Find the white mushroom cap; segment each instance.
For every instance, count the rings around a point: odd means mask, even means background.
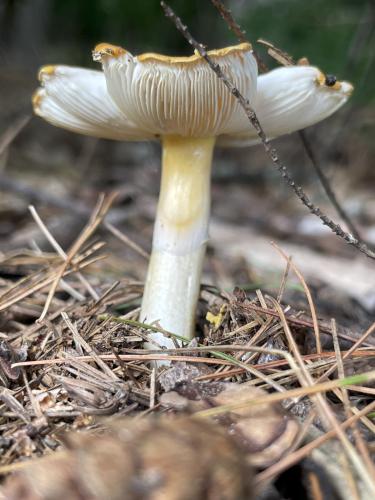
[[[83,134],[122,140],[140,140],[169,135],[177,135],[189,137],[208,137],[226,133],[241,132],[239,115],[241,111],[239,104],[208,66],[200,54],[187,57],[172,57],[149,53],[135,57],[120,47],[100,43],[93,52],[94,59],[102,62],[104,73],[95,71],[65,66],[46,66],[40,70],[39,76],[42,86],[34,95],[33,102],[35,113],[53,124]],[[257,65],[249,43],[239,45],[209,52],[210,56],[219,64],[251,103],[256,99]]]
[[[42,85],[34,94],[32,101],[35,113],[52,124],[75,132],[96,137],[123,140],[142,140],[153,137],[140,130],[119,109],[108,93],[105,78],[102,72],[86,69],[61,65],[57,66],[51,66],[42,67],[39,73],[39,79]]]
[[[94,60],[101,61],[106,79],[108,91],[114,101],[126,116],[142,130],[157,135],[177,135],[189,137],[211,137],[226,133],[238,132],[239,116],[241,109],[236,99],[230,93],[198,53],[189,57],[172,57],[150,53],[134,57],[122,48],[100,43],[93,51]],[[224,72],[250,102],[254,102],[256,93],[257,73],[257,66],[250,44],[244,43],[239,45],[208,52],[214,62],[219,64]]]
[[[35,113],[54,125],[83,134],[118,140],[145,140],[171,134],[192,137],[218,136],[218,144],[224,146],[244,146],[259,143],[259,138],[236,100],[199,55],[175,58],[156,54],[144,54],[134,58],[122,48],[100,43],[94,51],[94,58],[102,61],[104,72],[66,66],[47,66],[41,69],[39,76],[42,86],[34,93],[33,102]],[[330,116],[347,101],[353,89],[349,82],[326,83],[326,76],[318,69],[311,66],[291,66],[278,68],[256,78],[256,64],[249,44],[242,44],[209,53],[214,61],[219,63],[223,71],[252,103],[262,126],[269,139],[307,127]]]
[[[310,66],[287,66],[275,69],[258,77],[258,90],[254,108],[261,125],[267,136],[270,139],[308,127],[328,117],[341,107],[348,99],[353,90],[353,86],[347,82],[339,82],[331,78],[330,82],[318,68]],[[219,138],[218,144],[224,146],[244,146],[258,144],[260,140],[254,128],[250,126],[248,118],[242,113],[243,133],[226,135]]]

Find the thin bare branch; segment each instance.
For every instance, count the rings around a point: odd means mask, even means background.
[[[131,248],[140,255],[147,260],[149,260],[150,256],[146,251],[122,232],[110,223],[108,222],[104,222],[104,227],[122,242],[126,245]]]
[[[31,118],[31,115],[26,115],[10,126],[5,132],[0,139],[0,156],[24,128],[29,122]]]
[[[65,261],[60,267],[49,291],[45,305],[41,315],[38,321],[42,321],[46,315],[60,280],[63,276],[71,261],[82,246],[93,233],[102,221],[110,208],[117,194],[113,193],[106,197],[102,197],[92,215],[88,223],[78,238],[72,246],[68,253]]]
[[[334,191],[331,186],[330,182],[327,177],[322,168],[316,156],[310,140],[304,130],[299,131],[299,135],[306,153],[312,164],[322,186],[329,200],[336,210],[338,214],[345,223],[350,231],[357,240],[360,241],[361,237],[355,225],[346,211],[343,207],[338,200]]]
[[[244,43],[249,43],[246,36],[246,32],[242,30],[240,26],[235,20],[230,10],[225,7],[223,3],[219,0],[211,0],[212,4],[216,7],[222,17],[229,27],[240,41]],[[262,73],[267,71],[267,67],[264,63],[259,55],[255,49],[253,49],[253,53],[257,61],[258,66]]]
[[[346,224],[348,228],[356,239],[361,240],[359,232],[344,208],[339,202],[317,158],[311,145],[311,141],[307,136],[303,129],[298,132],[304,148],[308,157],[329,200],[336,210],[338,214]],[[267,53],[283,66],[292,66],[298,64],[310,64],[306,58],[301,59],[296,63],[294,59],[287,53],[264,39],[258,39],[257,41],[267,47]],[[211,0],[214,5],[218,10],[229,27],[241,42],[247,42],[245,34],[233,17],[230,11],[224,6],[220,0]],[[268,67],[254,49],[254,55],[262,72],[268,71]]]
[[[187,27],[169,6],[162,0],[161,5],[165,13],[166,17],[170,19],[185,38],[198,52],[206,61],[210,67],[226,86],[230,92],[238,101],[244,110],[248,118],[250,123],[255,129],[262,143],[267,154],[288,186],[293,190],[296,195],[312,214],[316,216],[334,233],[350,245],[357,249],[368,257],[375,260],[375,252],[369,248],[365,243],[357,239],[350,233],[343,230],[342,227],[321,211],[321,209],[313,203],[303,189],[294,180],[286,167],[280,159],[275,148],[271,146],[260,123],[254,110],[250,105],[249,101],[243,96],[235,86],[224,74],[219,64],[215,63],[209,56],[205,47],[194,39]]]

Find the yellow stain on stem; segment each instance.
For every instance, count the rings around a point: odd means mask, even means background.
[[[187,229],[203,216],[205,211],[209,209],[210,201],[205,193],[209,192],[210,175],[215,137],[197,138],[174,136],[164,136],[162,141],[163,147],[161,188],[158,209],[158,215],[163,223],[176,229]]]

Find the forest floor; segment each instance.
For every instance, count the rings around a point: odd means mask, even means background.
[[[335,386],[321,399],[309,396],[309,387],[345,376],[363,374],[375,369],[375,283],[373,262],[343,243],[301,207],[265,160],[262,148],[217,152],[214,166],[210,236],[197,317],[196,341],[172,351],[173,365],[154,369],[150,361],[160,358],[160,352],[141,350],[149,330],[160,326],[137,323],[151,241],[159,174],[159,147],[155,144],[118,144],[73,136],[32,119],[0,154],[0,410],[0,474],[6,475],[32,459],[48,455],[64,446],[66,431],[103,428],[103,416],[145,417],[155,413],[190,414],[242,401],[245,395],[235,393],[234,384],[246,387],[246,397],[257,401],[263,411],[227,409],[231,424],[243,420],[248,460],[256,470],[257,499],[301,498],[345,498],[343,492],[351,490],[352,498],[366,498],[374,448],[374,385],[367,381],[343,389]],[[375,202],[371,186],[370,151],[363,147],[359,155],[356,137],[329,149],[330,142],[319,141],[321,154],[347,211],[355,218],[365,241],[375,244]],[[310,189],[321,208],[331,213],[296,136],[280,141],[280,152],[296,177]],[[283,395],[276,410],[272,402],[263,401],[264,392]],[[318,440],[333,428],[338,440],[322,439],[326,443],[318,449]],[[290,477],[299,484],[299,498],[287,488]],[[349,432],[342,436],[337,428],[349,419]],[[366,112],[358,109],[355,121],[366,120]],[[279,351],[292,353],[292,360],[285,358]],[[216,395],[229,390],[229,399]],[[256,439],[258,433],[265,436],[261,444]],[[216,417],[224,427],[230,424],[221,418]],[[298,395],[287,392],[301,388]],[[298,450],[310,443],[303,453]]]

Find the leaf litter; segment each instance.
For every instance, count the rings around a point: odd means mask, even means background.
[[[308,296],[309,288],[291,260],[285,254],[286,270],[275,298],[259,290],[250,295],[238,288],[231,293],[209,286],[202,286],[199,306],[200,314],[196,339],[166,352],[142,348],[149,330],[163,331],[157,324],[147,325],[138,322],[138,303],[142,295],[143,284],[130,279],[92,284],[91,274],[84,270],[100,266],[105,258],[105,241],[93,239],[115,198],[111,195],[101,197],[89,222],[65,256],[41,251],[11,252],[2,256],[1,267],[4,273],[0,285],[1,332],[0,365],[2,388],[0,397],[1,459],[0,471],[4,476],[21,468],[21,476],[15,475],[15,481],[27,481],[22,474],[25,464],[43,464],[44,472],[55,467],[51,453],[58,451],[56,460],[74,460],[74,449],[92,449],[91,438],[105,448],[108,435],[103,429],[119,428],[124,417],[124,429],[132,429],[136,422],[148,421],[141,433],[152,432],[148,427],[168,425],[181,418],[181,426],[202,432],[189,421],[215,421],[241,452],[248,467],[258,473],[251,487],[264,492],[285,469],[310,457],[320,444],[337,436],[346,454],[340,452],[352,465],[351,473],[360,478],[365,489],[371,490],[369,451],[365,443],[371,441],[375,427],[368,415],[374,409],[371,364],[375,351],[373,336],[374,324],[360,334],[318,317],[310,294],[308,310],[297,310],[282,301],[289,273],[296,271]],[[205,430],[208,448],[213,446],[216,431],[208,426]],[[170,366],[153,368],[152,361],[168,357],[171,361]],[[338,366],[341,374],[354,375],[336,383]],[[66,443],[70,439],[76,439],[71,452]],[[79,432],[78,437],[71,437],[71,431]]]

